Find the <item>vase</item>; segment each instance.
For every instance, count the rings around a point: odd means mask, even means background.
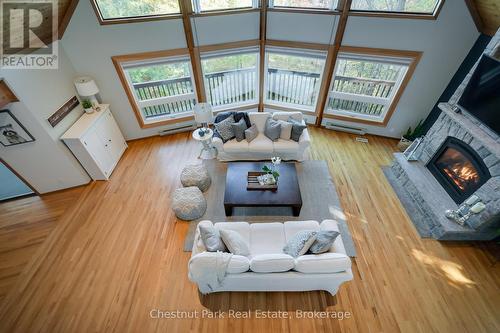
[[[402,152],[403,152],[414,142],[403,137],[401,137],[401,138],[398,144],[397,143],[397,148]]]

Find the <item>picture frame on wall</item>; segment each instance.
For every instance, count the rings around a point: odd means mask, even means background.
[[[5,147],[7,147],[26,143],[33,142],[36,140],[19,121],[9,110],[0,110],[0,143]]]

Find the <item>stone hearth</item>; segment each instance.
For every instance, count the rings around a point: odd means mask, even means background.
[[[492,240],[500,234],[500,137],[467,113],[454,113],[454,107],[470,78],[475,66],[450,100],[450,104],[442,102],[439,106],[442,112],[438,119],[428,132],[415,153],[416,161],[408,162],[401,153],[396,153],[394,161],[390,169],[385,170],[386,175],[419,232],[422,237],[430,237],[441,240]],[[491,178],[473,193],[485,203],[486,207],[482,212],[474,215],[462,226],[446,218],[445,211],[449,209],[456,209],[458,206],[426,166],[448,137],[453,137],[462,141],[473,149],[483,161],[490,174]],[[484,53],[493,54],[495,46],[500,45],[500,33],[498,31]]]

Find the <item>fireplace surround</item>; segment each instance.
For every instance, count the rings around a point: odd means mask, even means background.
[[[394,153],[394,161],[390,168],[385,168],[384,172],[421,237],[442,240],[492,240],[500,235],[500,136],[463,110],[460,114],[455,112],[457,103],[475,69],[475,65],[447,103],[440,103],[441,114],[425,136],[413,155],[418,160],[409,162],[401,153]],[[463,226],[445,217],[445,210],[457,210],[461,203],[473,194],[485,204],[485,209],[477,214],[473,214]],[[500,56],[496,49],[500,50],[500,29],[488,45],[484,53]]]

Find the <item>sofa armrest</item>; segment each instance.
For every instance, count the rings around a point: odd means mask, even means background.
[[[332,246],[328,252],[333,253],[339,253],[346,254],[346,252],[341,235],[339,235],[335,240]],[[339,232],[340,232],[337,221],[333,220],[323,220],[320,225],[320,229],[323,230],[333,230]]]
[[[201,239],[199,228],[200,225],[213,226],[212,222],[208,220],[204,220],[199,222],[196,228],[193,241],[192,253],[192,257],[199,253],[205,252],[207,250],[206,249]]]
[[[214,137],[212,141],[213,146],[216,148],[218,152],[222,152],[224,150],[223,146],[223,142],[221,138],[217,137]]]

